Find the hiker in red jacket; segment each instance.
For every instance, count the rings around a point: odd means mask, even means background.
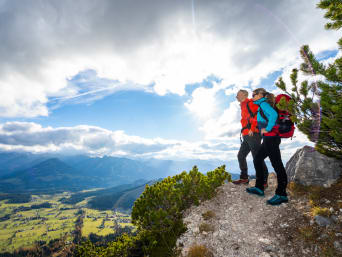
[[[241,128],[242,140],[240,135],[241,144],[240,149],[238,153],[238,159],[241,172],[240,173],[240,179],[232,182],[235,184],[248,184],[249,182],[247,161],[246,160],[247,155],[251,152],[254,159],[260,147],[261,143],[261,136],[258,129],[257,124],[257,113],[259,106],[253,103],[252,99],[248,99],[248,91],[244,90],[239,90],[236,97],[240,103],[241,109],[241,120],[242,130]],[[268,170],[265,162],[263,162],[264,180],[264,186],[267,187]]]

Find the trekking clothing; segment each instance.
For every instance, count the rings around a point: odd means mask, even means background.
[[[278,185],[276,190],[276,194],[280,196],[287,196],[286,192],[287,180],[287,175],[281,157],[279,146],[281,142],[281,138],[279,136],[273,135],[270,133],[263,133],[263,141],[256,156],[253,160],[256,173],[256,182],[255,186],[260,189],[264,191],[264,183],[263,162],[268,156],[277,175],[277,179]],[[258,104],[268,119],[268,123],[265,123],[265,120],[261,116],[259,112],[257,117],[259,129],[263,126],[268,131],[272,131],[274,125],[278,115],[276,111],[267,103],[265,98],[262,98],[254,102]],[[269,127],[271,123],[272,127]]]
[[[276,124],[276,122],[278,118],[278,114],[276,110],[267,102],[266,98],[262,98],[254,102],[255,104],[261,106],[258,110],[257,117],[257,122],[260,132],[262,128],[265,128],[268,133],[265,133],[264,136],[277,136],[277,134],[273,129]],[[260,112],[260,108],[262,108],[262,110],[263,114],[267,117],[268,121],[264,119]]]
[[[257,176],[256,182],[255,186],[263,190],[264,190],[263,174],[262,167],[262,163],[266,157],[269,157],[272,165],[277,175],[277,179],[278,185],[275,193],[282,196],[286,196],[287,177],[286,172],[281,159],[281,155],[279,147],[281,140],[279,137],[267,137],[263,137],[263,142],[256,156],[253,161]]]
[[[276,107],[273,108],[277,111],[278,117],[275,125],[270,133],[272,133],[272,137],[276,135],[282,138],[290,138],[292,139],[295,129],[294,123],[291,119],[291,115],[286,107],[286,109],[279,109]],[[280,103],[280,101],[285,100],[285,102],[289,103],[291,99],[291,97],[287,95],[283,94],[279,94],[275,99],[275,104]],[[268,122],[268,117],[264,114],[263,109],[259,108],[259,112],[262,118]],[[268,135],[271,136],[271,134]]]
[[[264,191],[257,187],[249,187],[251,188],[247,188],[246,191],[251,194],[254,194],[260,196],[264,196]]]
[[[241,132],[243,136],[248,134],[249,130],[250,130],[255,133],[259,132],[257,127],[257,123],[256,114],[259,107],[255,104],[253,102],[251,99],[246,98],[246,100],[241,103],[240,102],[241,110],[241,122],[242,128]]]
[[[276,194],[271,198],[272,199],[267,200],[267,204],[272,205],[281,205],[279,204],[284,203],[288,202],[288,200],[287,196],[280,196]]]
[[[254,133],[253,136],[248,136],[250,135],[243,136],[243,141],[240,147],[240,149],[238,153],[238,158],[239,166],[241,171],[240,175],[240,179],[248,179],[248,168],[246,158],[249,153],[252,152],[253,159],[254,159],[260,147],[261,143],[261,137],[259,133]],[[268,169],[264,161],[262,163],[262,168],[264,175],[263,174],[264,182],[265,183],[267,183],[268,173]]]
[[[246,179],[241,179],[232,181],[232,183],[237,185],[244,184],[249,184],[249,179],[248,178]]]

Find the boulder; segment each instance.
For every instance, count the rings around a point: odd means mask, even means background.
[[[314,218],[315,222],[320,226],[324,227],[328,226],[332,224],[332,220],[326,217],[320,216],[321,215],[316,215]]]
[[[289,182],[293,181],[299,184],[307,186],[314,185],[319,186],[330,187],[334,183],[341,177],[342,169],[342,161],[334,158],[328,157],[318,152],[313,148],[309,146],[305,146],[302,148],[297,150],[296,152],[286,164],[286,170]]]

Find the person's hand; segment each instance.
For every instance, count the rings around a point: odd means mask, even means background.
[[[262,128],[261,131],[261,135],[265,134],[263,133],[268,133],[265,128]]]
[[[253,131],[251,130],[249,130],[248,134],[249,136],[253,136]]]

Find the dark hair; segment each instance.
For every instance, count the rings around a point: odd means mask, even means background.
[[[275,98],[274,94],[268,92],[263,88],[258,88],[254,90],[253,93],[257,94],[261,94],[260,93],[265,97],[267,102],[273,107],[275,106]]]

